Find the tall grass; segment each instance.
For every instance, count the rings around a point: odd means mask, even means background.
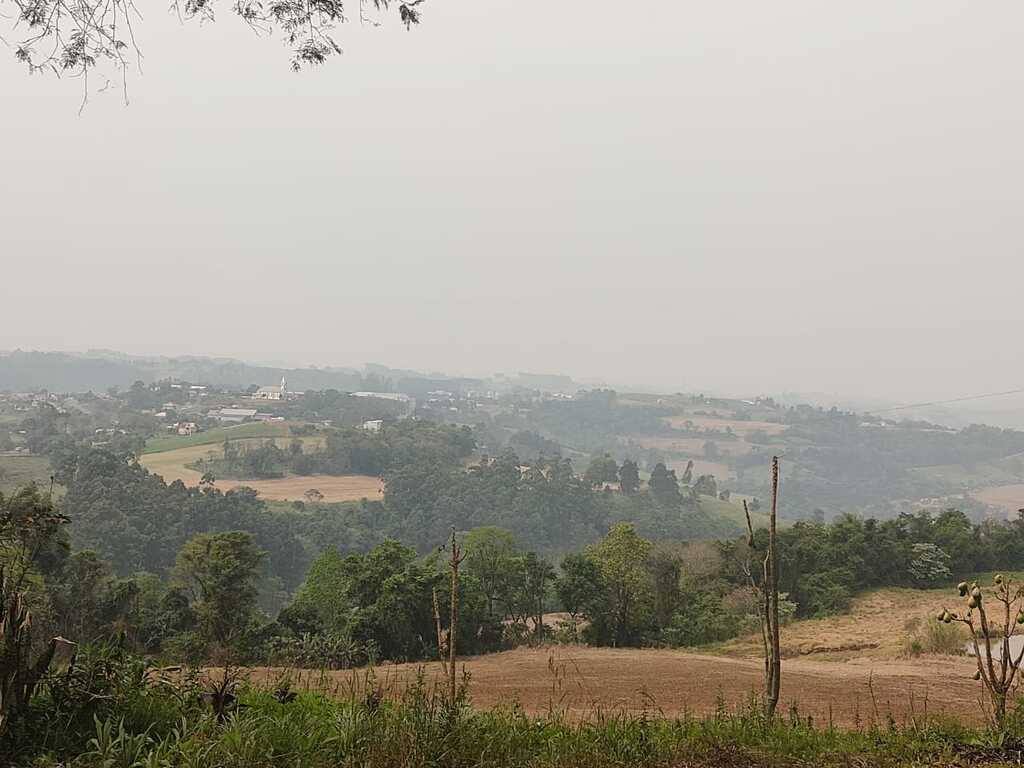
[[[906,656],[915,657],[925,654],[955,655],[963,655],[970,635],[958,624],[946,624],[934,621],[926,621],[914,617],[906,623],[903,644],[903,651]]]

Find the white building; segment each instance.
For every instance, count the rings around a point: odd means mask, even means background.
[[[383,421],[379,419],[375,420],[369,420],[362,423],[361,428],[366,431],[375,433],[379,433],[382,428]]]
[[[253,399],[274,400],[282,400],[287,399],[287,389],[286,380],[283,376],[280,385],[276,385],[260,387],[253,395]]]
[[[221,422],[238,423],[253,419],[257,413],[257,409],[227,408],[223,408],[218,411],[211,411],[209,416],[216,418]]]

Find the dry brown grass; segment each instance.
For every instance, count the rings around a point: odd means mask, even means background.
[[[256,490],[266,499],[284,501],[301,500],[307,490],[315,488],[323,494],[325,502],[355,501],[363,498],[380,499],[383,494],[383,485],[380,478],[364,475],[333,476],[329,475],[311,475],[262,480],[238,480],[227,478],[218,479],[216,486],[223,489],[245,486]],[[202,445],[143,455],[140,460],[145,467],[169,483],[179,480],[189,486],[197,486],[203,474],[184,465],[205,459],[222,457],[223,450],[221,445]],[[323,444],[323,437],[302,438],[305,451]],[[235,444],[261,444],[264,439],[233,440]],[[286,447],[291,442],[291,438],[280,438],[275,441],[280,447]]]
[[[245,486],[257,490],[262,497],[272,500],[301,500],[308,489],[315,489],[322,492],[324,502],[357,501],[364,498],[372,500],[383,499],[383,484],[380,478],[366,475],[348,475],[342,476],[320,475],[292,476],[278,479],[264,480],[224,481],[229,486]]]
[[[908,626],[914,622],[933,621],[937,610],[952,603],[949,589],[925,590],[889,588],[870,592],[853,600],[848,613],[830,617],[795,622],[781,628],[782,653],[787,658],[810,656],[829,661],[869,661],[898,659],[903,655]],[[749,636],[726,643],[722,648],[723,653],[734,656],[756,655],[760,648],[760,636]]]
[[[720,702],[740,707],[761,685],[763,669],[760,659],[723,657],[672,650],[615,649],[569,646],[517,650],[466,659],[460,662],[470,672],[470,695],[475,706],[486,708],[519,703],[527,713],[540,714],[554,709],[573,718],[586,718],[600,711],[659,711],[668,716],[712,713]],[[851,726],[885,721],[890,712],[900,723],[925,712],[955,715],[969,722],[980,722],[983,717],[976,705],[978,686],[970,678],[973,662],[966,659],[944,658],[913,662],[871,660],[841,663],[803,658],[783,661],[782,703],[796,702],[802,715],[812,715],[817,722]],[[290,672],[297,687],[308,687],[341,696],[360,693],[365,685],[366,670],[342,672]],[[375,669],[376,682],[395,696],[424,669],[428,684],[443,681],[438,663],[423,665],[385,665]],[[254,669],[254,682],[270,682],[281,676],[281,669]]]
[[[1011,485],[995,486],[974,491],[971,495],[983,503],[1005,509],[1009,515],[1016,516],[1018,510],[1024,507],[1024,484],[1013,484]]]

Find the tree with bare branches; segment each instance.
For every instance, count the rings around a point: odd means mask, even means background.
[[[777,549],[777,521],[779,478],[779,459],[776,455],[772,460],[771,477],[771,502],[768,543],[761,565],[760,581],[754,573],[752,559],[755,548],[753,525],[747,501],[743,502],[748,532],[747,548],[743,569],[751,588],[758,595],[758,613],[760,618],[765,674],[764,706],[769,717],[774,715],[779,701],[781,678],[781,649],[780,645],[779,576]]]
[[[465,557],[462,547],[458,542],[454,526],[450,532],[449,550],[450,592],[449,615],[449,627],[447,633],[442,629],[439,604],[436,588],[433,592],[433,607],[437,636],[438,652],[444,674],[447,679],[449,691],[449,700],[454,707],[458,694],[456,664],[457,653],[458,597],[460,567]],[[447,660],[444,658],[447,649]]]

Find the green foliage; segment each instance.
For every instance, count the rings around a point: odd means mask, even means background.
[[[418,659],[433,652],[436,636],[432,611],[432,592],[442,581],[434,558],[419,559],[414,550],[389,539],[364,555],[341,556],[335,549],[328,549],[315,561],[295,600],[279,621],[286,629],[309,630],[315,635],[320,633],[345,638],[355,643],[372,644],[384,659]],[[297,616],[308,617],[296,624]]]
[[[237,645],[240,638],[250,631],[255,617],[258,578],[265,554],[255,544],[251,534],[240,531],[213,534],[200,534],[188,542],[178,554],[173,579],[186,590],[191,599],[191,609],[196,618],[197,629],[202,642],[227,647]]]
[[[297,636],[282,635],[272,638],[269,653],[270,658],[275,664],[301,668],[337,670],[348,669],[375,664],[381,653],[375,641],[360,642],[353,640],[350,636],[333,632],[324,632],[312,633],[307,632]]]
[[[67,519],[56,511],[49,496],[42,496],[34,485],[28,487],[6,499],[0,494],[0,749],[22,724],[39,680],[47,671],[57,648],[55,639],[46,644],[34,632],[33,612],[40,599],[33,586],[44,567],[48,556],[60,542],[60,532]]]
[[[485,526],[471,530],[464,538],[463,547],[465,554],[464,572],[468,575],[476,578],[487,600],[489,615],[493,617],[500,606],[507,615],[515,606],[516,578],[518,551],[513,534],[509,531],[492,526]]]
[[[609,454],[605,453],[592,459],[584,475],[584,481],[588,483],[591,487],[597,487],[601,486],[605,483],[614,483],[618,481],[619,477],[619,468],[615,460]]]
[[[621,493],[629,495],[638,493],[640,488],[640,480],[638,467],[635,461],[628,459],[623,462],[619,472],[619,478]]]
[[[652,494],[660,501],[667,503],[677,502],[680,498],[679,483],[674,470],[668,470],[664,463],[658,462],[651,472],[648,484]]]
[[[686,591],[686,598],[680,608],[672,614],[669,623],[661,630],[660,641],[671,646],[694,646],[723,641],[736,636],[742,627],[742,617],[726,609],[720,596],[713,592],[697,588]]]
[[[601,644],[629,645],[636,644],[651,624],[653,607],[653,586],[650,574],[646,566],[652,544],[638,536],[633,525],[621,522],[613,527],[604,539],[587,549],[586,554],[598,567],[606,591],[604,612],[587,617],[591,620],[589,632],[594,642]]]

